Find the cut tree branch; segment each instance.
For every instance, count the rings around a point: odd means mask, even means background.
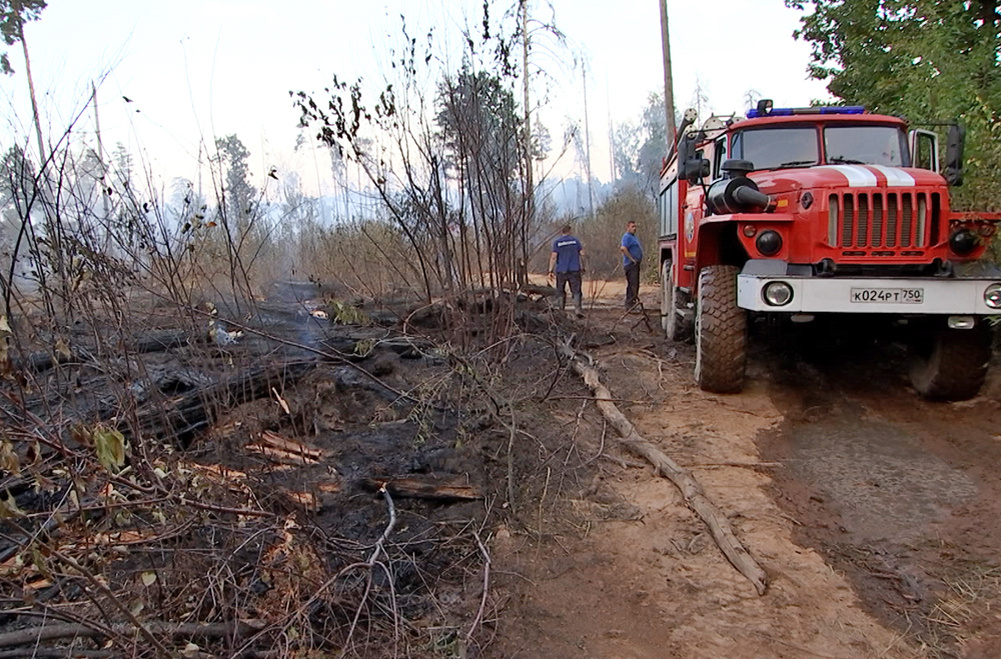
[[[608,388],[602,384],[598,370],[589,364],[594,362],[589,356],[586,365],[569,346],[562,346],[560,352],[570,360],[574,369],[594,393],[597,406],[605,417],[621,436],[621,444],[631,452],[648,460],[661,476],[668,478],[678,487],[686,503],[707,525],[715,541],[730,563],[752,583],[759,595],[764,595],[768,586],[768,578],[766,574],[736,537],[726,516],[708,499],[701,485],[690,472],[679,465],[663,452],[639,434],[631,423],[619,410],[613,402],[614,398]]]

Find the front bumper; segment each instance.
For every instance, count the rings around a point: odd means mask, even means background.
[[[1001,279],[971,278],[856,278],[747,274],[738,274],[737,303],[739,307],[753,311],[787,313],[887,313],[911,315],[939,314],[950,315],[999,315],[1001,310],[989,307],[984,300],[984,292],[990,284],[1001,283]],[[786,282],[792,288],[793,296],[789,303],[782,306],[772,306],[765,301],[764,291],[769,282]]]

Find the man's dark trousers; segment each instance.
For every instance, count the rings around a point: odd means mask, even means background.
[[[574,304],[577,313],[582,313],[582,278],[580,270],[570,272],[556,273],[556,287],[559,292],[560,306],[561,310],[565,309],[566,295],[566,286],[569,282],[570,289]]]
[[[639,288],[639,283],[640,267],[641,261],[635,261],[624,266],[624,270],[627,284],[625,308],[629,309],[639,302],[638,296]]]

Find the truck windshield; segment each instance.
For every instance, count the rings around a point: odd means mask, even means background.
[[[818,164],[819,158],[817,131],[814,126],[778,126],[766,128],[748,129],[735,134],[732,141],[731,158],[750,160],[756,170],[775,169],[790,167],[803,167]]]
[[[826,162],[833,164],[868,164],[901,167],[910,165],[906,136],[903,130],[893,126],[828,126],[824,131]]]

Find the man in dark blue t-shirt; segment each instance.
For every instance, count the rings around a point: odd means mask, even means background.
[[[549,264],[549,279],[555,277],[560,303],[560,309],[564,311],[566,300],[566,285],[569,284],[576,311],[578,317],[583,317],[582,296],[582,274],[585,270],[585,255],[581,241],[575,237],[571,235],[571,227],[568,223],[562,227],[560,236],[553,241]]]
[[[623,265],[627,283],[625,299],[625,306],[627,310],[639,303],[639,282],[640,268],[643,254],[639,239],[635,235],[638,225],[633,221],[628,221],[626,227],[626,231],[621,239],[620,250],[623,255]]]

